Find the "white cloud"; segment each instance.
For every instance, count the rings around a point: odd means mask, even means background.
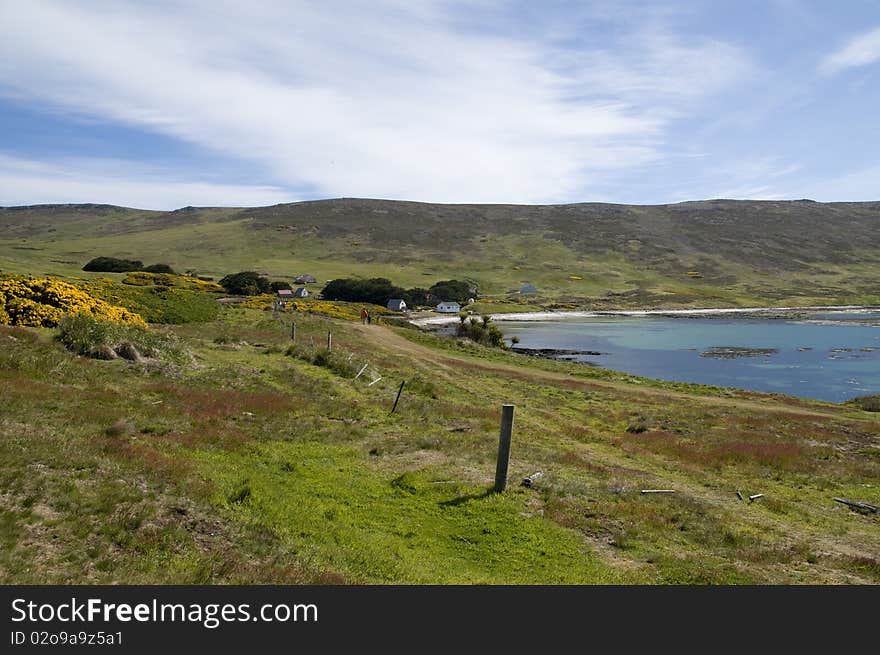
[[[668,121],[691,112],[702,97],[721,90],[750,70],[748,59],[740,50],[716,40],[684,44],[658,31],[642,34],[621,54],[595,47],[574,58],[564,56],[558,45],[538,36],[505,37],[467,29],[451,19],[446,3],[389,1],[310,4],[303,2],[193,2],[182,7],[170,4],[72,3],[35,0],[5,5],[0,26],[0,90],[69,111],[144,128],[190,142],[227,157],[250,162],[262,178],[286,187],[310,187],[323,196],[362,196],[460,202],[553,202],[585,195],[597,179],[660,159]]]
[[[880,27],[854,37],[844,46],[824,59],[820,65],[820,71],[827,73],[836,73],[844,69],[872,64],[880,59]]]
[[[114,160],[68,159],[50,163],[13,157],[0,154],[0,206],[39,204],[89,203],[112,204],[139,208],[168,210],[190,205],[197,206],[259,206],[299,200],[283,190],[268,186],[229,185],[180,179],[165,172],[152,170],[127,162]]]

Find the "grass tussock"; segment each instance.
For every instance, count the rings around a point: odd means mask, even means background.
[[[188,348],[173,334],[160,332],[143,326],[122,324],[111,321],[97,319],[81,314],[62,318],[57,338],[67,348],[77,354],[99,359],[115,359],[119,357],[136,361],[141,356],[178,364],[186,363],[189,358]]]

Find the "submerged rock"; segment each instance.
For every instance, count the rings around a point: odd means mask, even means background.
[[[778,349],[772,348],[731,347],[728,346],[724,347],[714,347],[700,353],[700,357],[708,357],[726,359],[731,359],[747,357],[754,357],[767,356],[778,353]]]

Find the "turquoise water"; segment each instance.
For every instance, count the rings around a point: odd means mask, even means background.
[[[880,311],[855,313],[823,311],[798,320],[729,318],[602,317],[547,321],[497,322],[507,338],[519,336],[521,347],[597,351],[602,355],[575,355],[573,359],[642,376],[674,381],[701,383],[839,402],[858,396],[880,393]],[[775,353],[729,359],[701,356],[701,352],[724,347],[776,349]]]

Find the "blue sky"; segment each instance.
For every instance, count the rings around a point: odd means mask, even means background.
[[[563,203],[595,201],[649,204],[709,198],[880,200],[880,4],[875,0],[804,0],[541,2],[382,0],[333,2],[195,0],[188,2],[0,0],[0,206],[57,202],[98,202],[157,209],[194,205],[259,205],[331,197],[374,197],[439,202]]]

